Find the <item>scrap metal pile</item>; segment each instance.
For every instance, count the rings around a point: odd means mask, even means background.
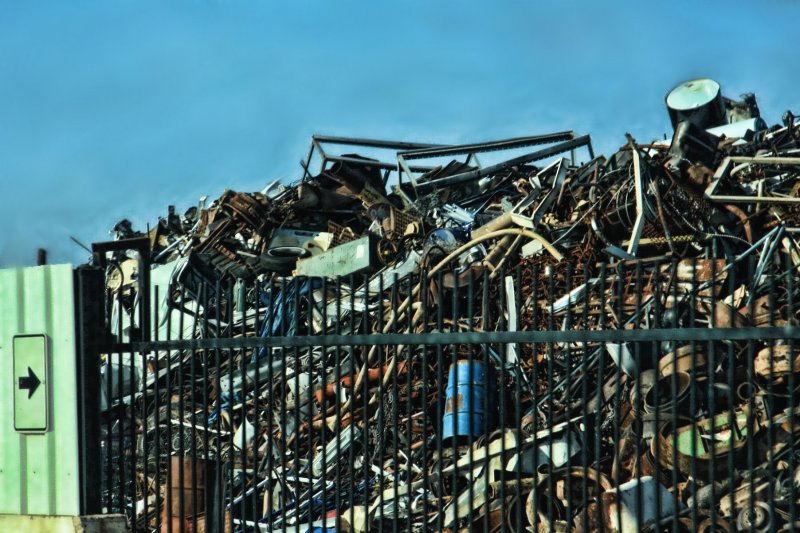
[[[106,271],[113,330],[125,341],[142,337],[136,316],[142,267],[150,272],[154,340],[318,336],[333,334],[632,330],[797,325],[800,206],[800,122],[787,111],[782,124],[766,127],[752,94],[737,102],[723,97],[712,80],[694,80],[678,87],[666,98],[675,133],[671,140],[642,144],[630,137],[611,157],[594,156],[589,137],[566,132],[471,145],[451,146],[315,137],[299,183],[274,184],[255,194],[229,191],[180,215],[173,210],[147,233],[136,233],[125,220],[114,228],[118,239],[147,236],[152,254],[144,261],[117,252]],[[328,527],[328,531],[360,531],[398,522],[401,530],[520,529],[630,530],[654,524],[656,505],[635,506],[635,493],[642,490],[680,530],[782,528],[792,521],[800,475],[795,437],[797,345],[782,339],[716,339],[696,343],[677,337],[614,343],[589,338],[539,343],[478,342],[332,345],[159,351],[148,354],[147,365],[109,353],[107,363],[136,366],[126,415],[139,431],[140,462],[150,461],[148,480],[138,482],[139,518],[158,515],[155,495],[167,493],[151,479],[171,452],[222,463],[234,473],[223,499],[239,530]],[[393,151],[396,162],[323,151],[331,145]],[[481,166],[478,155],[527,149],[525,154]],[[150,442],[157,427],[185,438],[186,444]],[[250,498],[258,504],[245,513],[237,507]],[[316,156],[323,160],[318,173],[310,168]],[[457,381],[479,385],[463,392]]]

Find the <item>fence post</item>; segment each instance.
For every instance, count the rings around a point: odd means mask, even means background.
[[[79,441],[80,511],[82,515],[101,514],[101,476],[96,461],[100,454],[100,378],[101,366],[100,355],[107,333],[104,302],[104,278],[102,269],[93,267],[82,267],[75,270],[75,298],[77,373],[78,393],[78,435]]]

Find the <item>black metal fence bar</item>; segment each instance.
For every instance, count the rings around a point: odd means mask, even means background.
[[[800,330],[794,326],[764,326],[766,327],[707,328],[603,330],[533,331],[499,331],[488,333],[476,332],[404,333],[302,336],[258,338],[253,337],[230,339],[204,339],[133,343],[133,350],[140,353],[161,350],[197,350],[218,348],[223,349],[245,349],[267,347],[316,347],[325,344],[350,344],[366,346],[421,344],[428,345],[474,344],[491,343],[577,343],[678,341],[685,342],[720,341],[773,340],[800,340]]]

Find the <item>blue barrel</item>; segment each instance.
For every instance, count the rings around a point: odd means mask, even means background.
[[[493,411],[495,407],[491,388],[487,391],[487,386],[491,383],[487,369],[482,361],[474,361],[462,360],[451,366],[449,371],[448,382],[445,393],[445,412],[442,422],[442,438],[447,439],[455,436],[482,435],[487,431],[494,428],[486,426],[491,424],[495,417],[487,417],[487,392],[489,396],[489,412]],[[470,410],[472,414],[472,419],[470,424]]]

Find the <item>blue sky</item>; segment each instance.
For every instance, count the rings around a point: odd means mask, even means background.
[[[174,1],[0,3],[0,266],[33,264],[38,246],[48,248],[51,262],[84,262],[87,254],[68,240],[71,234],[87,243],[108,239],[108,231],[120,218],[130,218],[140,230],[175,203],[180,213],[202,195],[217,196],[226,188],[258,191],[275,178],[296,179],[312,133],[450,143],[469,142],[571,129],[592,135],[596,150],[608,154],[624,143],[625,131],[644,141],[671,132],[663,98],[672,85],[704,75],[719,80],[726,96],[755,91],[768,124],[776,123],[785,109],[800,111],[800,68],[795,54],[800,7],[795,1],[731,2],[452,2],[318,2]]]

